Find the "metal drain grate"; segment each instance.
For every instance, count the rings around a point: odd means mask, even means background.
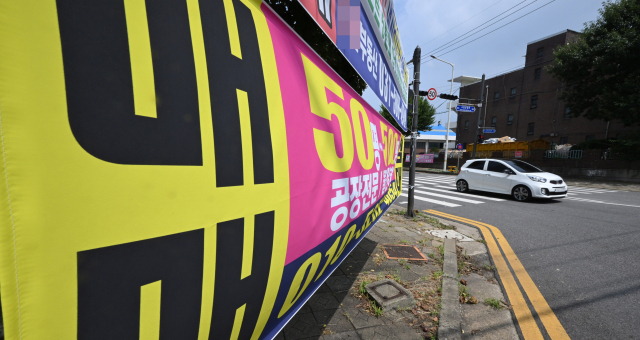
[[[415,246],[401,245],[383,245],[383,249],[387,258],[392,259],[401,259],[414,260],[427,261],[427,259]]]

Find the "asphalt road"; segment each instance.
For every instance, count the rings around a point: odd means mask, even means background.
[[[424,210],[431,209],[493,225],[501,231],[568,334],[573,339],[640,339],[640,242],[640,193],[570,186],[568,199],[536,200],[529,202],[518,202],[505,195],[473,192],[466,195],[455,192],[455,175],[417,174],[415,209]],[[402,195],[395,203],[406,208],[407,198]],[[544,336],[549,338],[538,318],[538,324]],[[405,172],[403,189],[407,188],[408,173]]]

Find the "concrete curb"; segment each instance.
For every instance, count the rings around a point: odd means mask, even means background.
[[[461,313],[459,300],[458,279],[457,262],[456,243],[455,239],[444,239],[444,255],[442,292],[441,301],[441,306],[438,331],[438,339],[445,340],[453,340],[462,339],[461,320]]]

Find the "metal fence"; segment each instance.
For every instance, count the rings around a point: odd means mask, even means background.
[[[581,159],[583,156],[583,150],[546,150],[544,156],[544,158],[555,159]]]

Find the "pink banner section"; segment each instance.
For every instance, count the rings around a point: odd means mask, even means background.
[[[395,162],[401,139],[401,134],[343,80],[275,15],[268,9],[264,8],[274,47],[283,97],[290,170],[290,189],[291,195],[289,240],[286,260],[287,264],[310,250],[359,217],[386,193],[395,177]]]

